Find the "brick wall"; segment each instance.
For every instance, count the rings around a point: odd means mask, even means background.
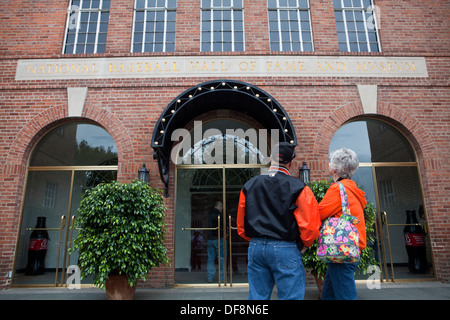
[[[450,277],[450,225],[449,221],[450,151],[450,100],[449,92],[450,58],[447,51],[450,46],[450,32],[448,27],[449,1],[375,1],[381,11],[381,53],[339,53],[332,1],[311,1],[311,14],[315,52],[307,53],[270,52],[266,0],[244,1],[245,43],[246,51],[237,53],[220,53],[220,55],[334,55],[415,56],[426,57],[429,78],[301,78],[243,77],[235,79],[253,84],[272,95],[288,113],[296,129],[299,144],[297,162],[306,161],[311,169],[313,179],[326,178],[327,156],[330,140],[337,129],[347,121],[364,115],[356,85],[361,84],[378,85],[378,114],[369,116],[386,121],[404,133],[417,153],[433,248],[434,262],[438,279],[448,281]],[[61,55],[69,1],[35,1],[15,0],[2,4],[9,9],[0,11],[0,172],[0,288],[10,285],[7,275],[13,268],[28,160],[32,149],[40,137],[59,124],[67,120],[67,87],[89,87],[82,117],[105,127],[115,140],[119,151],[119,180],[128,181],[134,178],[142,163],[146,163],[151,173],[151,184],[163,188],[150,144],[153,129],[160,114],[174,98],[192,86],[215,78],[67,80],[39,81],[18,81],[14,79],[17,60],[28,58],[62,58],[163,55],[159,53],[130,53],[134,0],[112,1],[106,53],[95,55]],[[169,55],[215,55],[200,52],[200,1],[178,0],[176,35],[176,52]],[[171,169],[170,197],[166,199],[168,230],[166,240],[173,262],[174,177]],[[147,286],[170,286],[173,282],[173,266],[166,266],[154,270],[150,281],[141,284]]]

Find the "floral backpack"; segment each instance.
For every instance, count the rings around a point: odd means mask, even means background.
[[[330,217],[323,222],[320,231],[320,235],[318,239],[317,252],[317,257],[321,260],[326,262],[343,263],[354,263],[360,261],[359,239],[359,235],[355,225],[360,222],[358,219],[351,215],[345,188],[342,183],[338,182],[340,190],[343,214],[338,218]]]

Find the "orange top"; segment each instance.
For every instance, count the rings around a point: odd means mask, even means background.
[[[355,225],[359,234],[359,244],[360,250],[366,249],[366,232],[364,216],[364,209],[367,203],[364,192],[358,188],[354,181],[348,179],[344,179],[340,181],[345,187],[350,208],[351,215],[357,218],[360,222]],[[319,204],[320,220],[324,220],[331,216],[340,217],[342,214],[342,208],[339,185],[337,183],[333,183],[327,191],[324,197]]]

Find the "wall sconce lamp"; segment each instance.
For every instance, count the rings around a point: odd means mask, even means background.
[[[305,183],[308,183],[310,180],[310,169],[306,166],[306,162],[303,162],[303,164],[301,168],[299,168],[299,179]]]
[[[149,183],[149,172],[146,168],[146,166],[144,163],[142,167],[138,172],[138,178],[141,182],[142,181],[146,183]]]

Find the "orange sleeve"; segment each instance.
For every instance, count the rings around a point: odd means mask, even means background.
[[[241,190],[239,199],[237,217],[237,231],[239,235],[240,236],[246,240],[250,242],[251,238],[245,236],[245,228],[244,224],[245,212],[245,195],[242,190]]]
[[[310,247],[313,243],[315,239],[319,236],[321,223],[318,207],[318,204],[313,193],[310,188],[306,186],[300,194],[296,201],[297,207],[294,213],[296,219],[298,224],[300,233],[300,237],[303,243],[306,247]]]

